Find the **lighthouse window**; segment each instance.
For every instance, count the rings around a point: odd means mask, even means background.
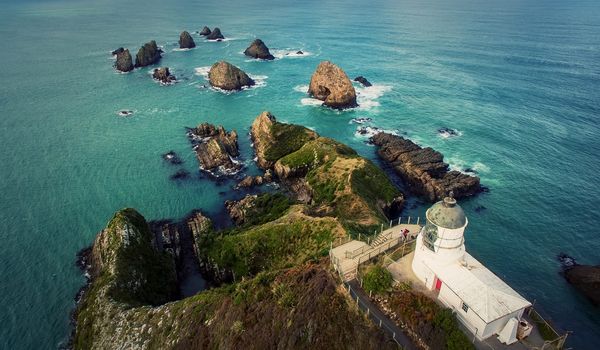
[[[437,228],[435,225],[428,221],[425,227],[424,236],[423,242],[426,247],[435,252],[434,248],[434,244],[437,239]]]
[[[462,304],[462,308],[465,313],[469,312],[468,311],[469,307],[466,303],[463,302]]]

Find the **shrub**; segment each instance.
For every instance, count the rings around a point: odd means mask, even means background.
[[[371,291],[377,293],[381,293],[386,291],[391,288],[393,280],[390,272],[386,269],[378,265],[374,265],[368,270],[363,279],[363,288],[368,291]]]

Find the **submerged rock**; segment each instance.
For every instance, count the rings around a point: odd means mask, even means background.
[[[441,137],[446,138],[457,136],[460,136],[460,134],[456,129],[452,129],[447,127],[443,127],[438,129],[438,133]]]
[[[261,39],[255,39],[251,44],[244,52],[245,55],[251,57],[259,59],[269,60],[273,60],[274,56],[270,53],[268,48]]]
[[[432,202],[443,199],[451,190],[456,198],[461,198],[471,196],[482,191],[479,178],[456,171],[450,171],[447,163],[443,162],[443,155],[429,147],[422,148],[411,141],[402,137],[384,132],[379,132],[370,139],[379,148],[378,153],[383,160],[392,166],[395,171],[401,176],[413,193],[423,196]]]
[[[186,170],[184,169],[180,169],[175,173],[170,176],[170,179],[173,180],[182,180],[186,179],[190,177],[190,173]]]
[[[187,48],[187,49],[196,47],[196,45],[192,37],[189,32],[185,31],[184,31],[180,34],[179,41],[180,48],[184,49]]]
[[[211,34],[211,30],[206,26],[204,26],[202,30],[198,33],[201,34],[199,35],[206,36]]]
[[[134,111],[130,110],[119,110],[117,114],[122,117],[127,117],[133,115]]]
[[[225,61],[221,61],[214,64],[211,68],[208,75],[210,84],[215,87],[225,90],[231,91],[232,90],[240,90],[244,87],[255,85],[255,82],[243,71],[237,67]]]
[[[171,150],[171,151],[168,152],[162,155],[162,158],[169,163],[174,165],[178,165],[183,163],[183,161],[177,154],[177,153]]]
[[[214,173],[228,175],[236,173],[242,168],[242,164],[233,159],[239,155],[237,140],[238,137],[235,131],[228,132],[221,126],[216,127],[212,124],[204,123],[197,127],[188,131],[188,137],[194,145],[194,149],[196,153],[201,169],[207,171]]]
[[[308,93],[315,98],[324,101],[323,105],[338,109],[351,108],[357,106],[355,90],[350,80],[344,71],[334,64],[328,61],[323,61],[318,66],[311,78]]]
[[[157,47],[156,41],[152,40],[141,47],[137,53],[136,58],[135,67],[141,67],[151,65],[156,63],[160,60],[162,51]]]
[[[357,76],[359,77],[354,78],[354,81],[361,83],[363,86],[368,87],[372,86],[372,85],[366,78],[362,76]]]
[[[300,50],[296,52],[296,54],[301,55],[305,54],[303,52],[303,51]]]
[[[206,39],[211,40],[225,39],[221,32],[220,29],[221,28],[215,27],[206,37]]]
[[[125,49],[121,48],[114,51],[113,50],[113,55],[116,55],[115,68],[120,71],[123,72],[128,72],[133,70],[134,68],[132,61],[132,57],[128,49]]]
[[[153,78],[158,81],[162,83],[160,84],[168,85],[172,84],[176,82],[176,77],[170,73],[169,68],[167,67],[163,67],[155,69],[154,68],[153,74]]]

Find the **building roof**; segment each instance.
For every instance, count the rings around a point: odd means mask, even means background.
[[[463,210],[456,202],[455,198],[447,197],[443,200],[438,202],[428,209],[426,213],[427,219],[437,226],[449,229],[457,229],[465,226],[467,222],[467,219]]]
[[[455,262],[448,265],[443,265],[432,262],[425,261],[425,264],[436,274],[438,278],[458,296],[473,311],[483,320],[488,323],[506,315],[532,305],[497,276],[469,254],[465,253],[464,260]]]

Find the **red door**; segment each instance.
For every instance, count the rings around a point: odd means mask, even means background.
[[[438,292],[439,291],[441,290],[442,282],[440,279],[436,278],[436,281],[435,288]]]

